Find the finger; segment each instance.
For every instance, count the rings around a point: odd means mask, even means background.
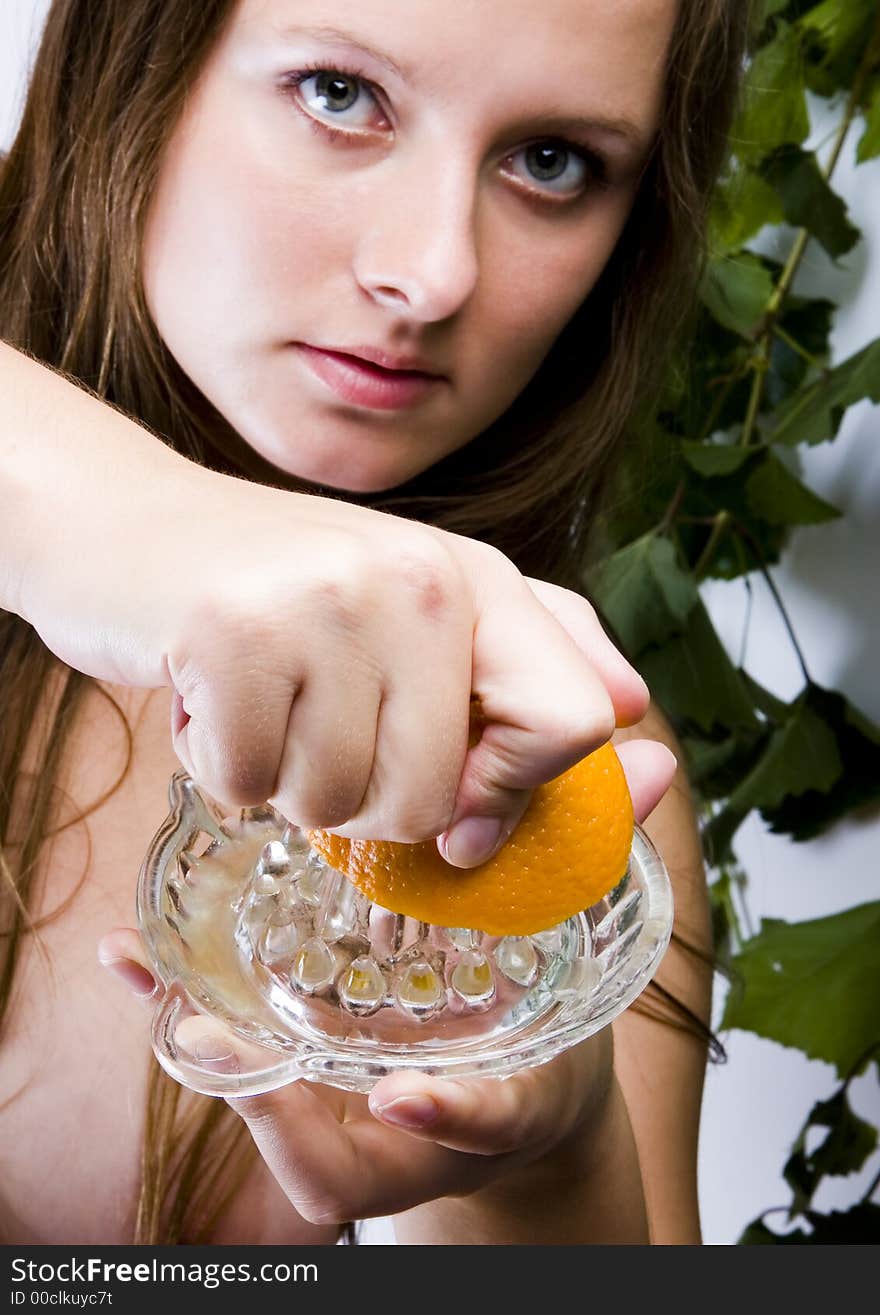
[[[571,637],[518,576],[515,586],[499,590],[481,611],[474,637],[473,687],[480,700],[485,723],[481,739],[467,754],[450,825],[439,841],[441,853],[452,865],[469,867],[486,860],[499,849],[522,817],[533,789],[559,775],[609,739],[614,727],[614,710],[602,680]]]
[[[633,804],[635,820],[641,824],[653,810],[671,785],[677,766],[675,755],[661,742],[650,740],[630,740],[616,746],[616,751],[623,767]],[[516,823],[503,834],[502,845],[515,827]],[[441,837],[438,843],[445,858],[443,846],[446,837]],[[523,812],[531,796],[527,794]]]
[[[608,1040],[593,1039],[565,1053],[551,1064],[528,1069],[508,1078],[454,1080],[430,1078],[420,1073],[399,1073],[381,1081],[372,1091],[369,1100],[370,1111],[382,1122],[449,1149],[477,1156],[516,1156],[518,1160],[535,1157],[567,1135],[579,1117],[593,1072],[601,1072],[599,1058]]]
[[[624,770],[633,804],[635,819],[640,825],[649,816],[671,784],[677,767],[677,758],[667,746],[657,741],[649,740],[630,740],[616,746],[616,751]]]
[[[278,776],[271,802],[285,817],[300,827],[337,827],[359,814],[373,771],[382,688],[376,671],[367,669],[364,663],[353,659],[340,667],[328,664],[311,672],[292,704],[286,727]],[[340,669],[345,672],[344,680],[339,679]]]
[[[178,697],[172,702],[172,745],[185,768],[212,797],[226,805],[247,806],[262,804],[274,793],[291,708],[302,680],[300,674],[282,663],[273,650],[272,638],[264,634],[262,641],[243,618],[239,626],[221,625],[207,616],[201,633],[196,633],[184,657],[168,656],[169,679]]]
[[[150,969],[139,934],[131,928],[117,928],[104,935],[99,942],[97,952],[99,963],[108,970],[139,1000],[152,1005],[156,1002],[161,989],[161,984]]]
[[[402,570],[406,588],[391,596],[366,633],[369,653],[394,655],[384,672],[381,705],[374,725],[375,755],[366,792],[356,814],[333,830],[350,839],[386,839],[410,844],[435,836],[449,824],[467,750],[471,683],[473,612],[469,596],[434,573]]]
[[[611,698],[617,725],[623,727],[635,725],[647,712],[650,696],[647,686],[639,674],[609,639],[592,605],[581,595],[557,585],[531,577],[524,577],[534,594],[572,638],[600,676]]]
[[[351,1117],[351,1097],[347,1114],[334,1105],[332,1089],[303,1081],[271,1092],[244,1098],[228,1098],[228,1103],[244,1119],[265,1162],[299,1213],[312,1223],[328,1223],[393,1214],[447,1194],[475,1190],[487,1180],[490,1172],[486,1158],[464,1156],[428,1140],[420,1141],[391,1126],[384,1126],[369,1114],[364,1101],[362,1117]]]

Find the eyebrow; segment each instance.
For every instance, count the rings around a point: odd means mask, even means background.
[[[598,132],[621,139],[631,148],[642,153],[647,152],[650,145],[637,125],[624,117],[578,116],[547,114],[539,117],[548,124],[548,130],[561,135]],[[279,35],[285,39],[309,38],[331,45],[348,48],[364,54],[402,80],[408,80],[407,71],[384,51],[372,46],[360,37],[329,25],[320,24],[307,26],[288,26],[280,30]]]
[[[281,29],[279,34],[283,38],[310,38],[329,44],[348,47],[366,55],[401,79],[407,78],[404,69],[386,53],[371,46],[361,38],[337,28],[324,24],[311,26],[289,26]]]
[[[542,121],[546,122],[550,131],[566,136],[597,132],[621,139],[631,148],[640,152],[648,151],[650,144],[639,127],[628,119],[621,117],[553,115],[541,115]]]

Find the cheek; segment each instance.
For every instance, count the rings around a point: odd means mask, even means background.
[[[234,340],[255,332],[273,337],[290,329],[298,291],[308,279],[329,271],[341,260],[345,218],[337,200],[290,168],[283,169],[267,155],[266,148],[255,149],[247,123],[227,121],[219,127],[215,117],[209,132],[196,123],[171,144],[166,157],[147,223],[144,245],[144,284],[148,303],[161,333],[179,337],[197,330],[221,339]]]
[[[630,197],[601,197],[583,223],[572,226],[569,232],[548,233],[543,241],[516,242],[505,249],[499,244],[487,246],[490,253],[486,269],[486,308],[495,321],[495,337],[505,341],[508,358],[518,360],[525,372],[533,372],[593,288],[614,249],[631,205]]]

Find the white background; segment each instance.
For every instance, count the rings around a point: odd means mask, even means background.
[[[876,675],[880,617],[880,459],[880,411],[863,402],[848,413],[838,440],[804,453],[801,465],[809,485],[845,512],[844,519],[829,525],[799,530],[775,575],[814,680],[843,692],[877,722],[880,718],[880,692]],[[836,1083],[832,1068],[748,1033],[734,1032],[724,1038],[730,1057],[726,1066],[709,1069],[701,1139],[701,1206],[706,1243],[733,1244],[745,1224],[766,1208],[786,1203],[790,1195],[780,1175],[792,1140],[813,1102],[828,1096]],[[849,823],[806,846],[769,834],[753,819],[740,831],[735,848],[749,876],[748,912],[755,928],[764,916],[796,921],[819,917],[880,897],[876,822]],[[854,168],[855,132],[833,178],[866,238],[834,268],[815,243],[809,247],[795,291],[828,296],[842,304],[833,336],[833,362],[844,359],[880,333],[880,161]],[[0,150],[9,144],[15,130],[32,46],[48,6],[46,0],[0,0]],[[754,586],[746,655],[747,669],[781,697],[792,698],[802,686],[799,668],[769,594],[759,581]],[[741,657],[747,595],[742,583],[711,583],[703,593],[734,659]],[[826,1184],[815,1201],[818,1209],[843,1208],[856,1200],[879,1167],[878,1153],[860,1174]],[[863,1078],[852,1090],[853,1103],[862,1113],[880,1123],[877,1083]],[[388,1242],[393,1236],[384,1220],[369,1225],[364,1241]],[[812,144],[828,139],[819,122]],[[719,982],[717,1005],[720,1017],[724,986]]]

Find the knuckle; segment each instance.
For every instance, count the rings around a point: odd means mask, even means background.
[[[592,703],[577,720],[570,720],[560,730],[560,740],[568,751],[577,759],[585,756],[610,739],[615,727],[615,716],[610,697],[606,696],[598,705]]]
[[[496,569],[519,578],[521,573],[512,560],[503,551],[492,544],[482,540],[467,539],[469,551],[473,553],[480,563],[486,567]]]
[[[334,635],[337,640],[344,640],[362,633],[367,603],[363,595],[353,582],[334,579],[324,579],[312,583],[309,590],[308,613],[309,619]]]
[[[346,538],[334,544],[332,552],[321,562],[320,567],[303,585],[300,604],[311,621],[322,624],[342,634],[355,633],[362,627],[365,614],[371,606],[375,595],[377,575],[375,557],[365,546],[352,539]]]
[[[408,844],[418,844],[434,838],[441,833],[445,826],[445,820],[437,824],[433,820],[420,823],[410,820],[392,825],[389,839],[397,843]]]
[[[227,803],[240,807],[253,807],[264,803],[273,792],[274,784],[274,776],[264,765],[249,758],[241,759],[231,755],[224,774],[223,792],[221,796]]]
[[[395,555],[394,562],[395,577],[407,595],[413,600],[416,610],[428,619],[442,619],[449,611],[453,605],[458,572],[452,559],[439,543],[426,538],[415,547],[407,547]]]
[[[389,821],[394,834],[388,837],[400,843],[415,844],[435,838],[446,829],[453,815],[455,799],[455,789],[446,791],[438,790],[435,795],[433,788],[401,810]]]
[[[275,797],[279,811],[290,821],[303,829],[316,830],[325,830],[339,828],[348,823],[357,811],[357,807],[342,806],[337,808],[328,807],[325,800],[304,800],[279,793]]]
[[[228,722],[221,706],[209,693],[203,715],[194,715],[187,728],[190,754],[199,772],[201,782],[218,799],[229,805],[245,807],[261,804],[272,794],[275,783],[276,762],[273,754],[268,758],[256,748],[261,742],[258,728],[250,728],[254,737],[248,745],[240,741],[234,718]]]
[[[193,606],[188,618],[187,632],[191,646],[197,651],[214,646],[213,641],[222,639],[224,645],[231,642],[250,646],[255,639],[259,640],[276,631],[270,620],[274,610],[257,583],[246,579],[239,581],[225,581],[223,590],[199,599]]]
[[[365,790],[361,783],[363,775],[355,771],[342,778],[319,786],[314,778],[310,779],[308,787],[304,784],[298,787],[295,782],[287,784],[281,780],[275,797],[280,811],[299,826],[315,829],[339,828],[358,815],[363,803]]]
[[[562,594],[568,599],[570,599],[571,605],[590,626],[598,624],[598,615],[595,608],[589,600],[581,594],[575,592],[570,590],[562,590]]]

